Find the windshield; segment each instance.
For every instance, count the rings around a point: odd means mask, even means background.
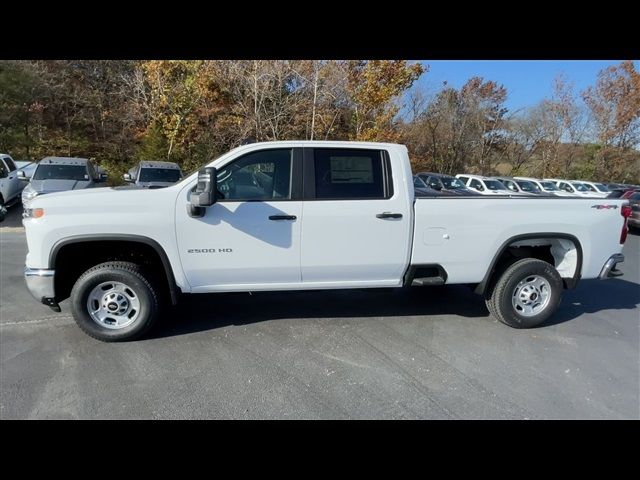
[[[600,191],[601,192],[609,192],[611,191],[608,187],[603,184],[599,183],[595,183],[594,186],[595,184],[596,189]]]
[[[33,180],[43,180],[52,179],[67,180],[86,181],[89,179],[84,176],[88,175],[86,166],[82,165],[64,165],[49,164],[45,165],[38,165],[32,177]]]
[[[536,192],[540,191],[540,189],[537,185],[532,182],[528,181],[518,181],[516,182],[524,192]]]
[[[464,184],[458,179],[454,177],[442,177],[441,180],[444,185],[446,189],[450,189],[454,190],[456,189],[465,188]]]
[[[171,183],[179,181],[182,178],[180,170],[176,169],[162,168],[142,168],[140,172],[139,181],[144,182],[171,182]]]
[[[500,190],[507,190],[505,186],[500,182],[496,180],[484,180],[484,184],[486,185],[487,189],[495,191]]]
[[[582,192],[586,192],[590,190],[584,185],[584,184],[576,182],[571,183],[571,184],[576,190]]]
[[[559,191],[559,188],[552,182],[540,182],[540,184],[545,191]]]

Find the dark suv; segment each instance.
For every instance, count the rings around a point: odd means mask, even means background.
[[[463,195],[476,196],[480,194],[473,191],[464,185],[462,181],[455,177],[449,175],[429,172],[423,172],[416,175],[418,177],[430,188],[438,191],[442,194],[449,195]]]

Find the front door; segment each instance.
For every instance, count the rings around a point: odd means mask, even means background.
[[[212,206],[207,208],[204,217],[194,218],[187,215],[188,191],[178,203],[176,213],[176,227],[180,255],[184,271],[194,293],[201,292],[245,289],[250,290],[294,287],[301,283],[300,262],[300,241],[302,217],[302,202],[300,196],[302,178],[301,171],[302,166],[301,149],[282,148],[259,150],[245,154],[218,168],[218,189],[222,197]]]

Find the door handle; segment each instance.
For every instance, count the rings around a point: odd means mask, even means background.
[[[272,215],[268,217],[270,218],[268,219],[276,221],[283,220],[295,220],[298,218],[294,215]]]
[[[376,218],[383,219],[394,218],[401,218],[404,216],[400,213],[383,212],[376,215]]]

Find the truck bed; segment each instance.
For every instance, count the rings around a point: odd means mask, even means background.
[[[566,269],[558,268],[563,278],[568,278],[577,273],[578,278],[595,278],[612,252],[620,251],[622,247],[618,240],[624,221],[619,209],[626,201],[603,199],[555,198],[456,197],[426,198],[415,197],[415,225],[411,261],[411,265],[438,265],[446,272],[447,283],[476,283],[482,281],[494,258],[505,246],[522,239],[532,232],[548,234],[549,244],[555,243],[560,247],[560,239],[574,237],[580,251],[568,252]],[[610,206],[605,208],[596,205]]]

